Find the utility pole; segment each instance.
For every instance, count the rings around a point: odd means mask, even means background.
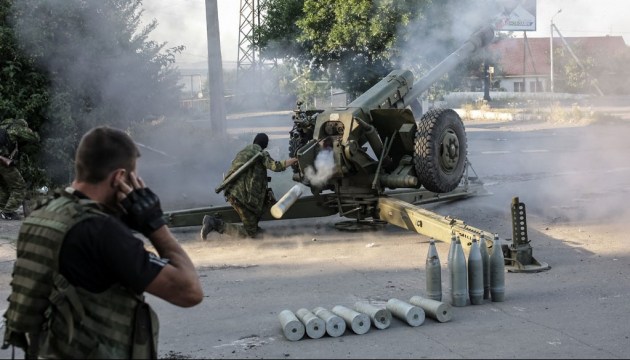
[[[554,67],[553,46],[553,35],[554,27],[553,18],[557,15],[563,10],[559,9],[551,18],[550,23],[550,92],[553,93],[554,91]]]
[[[264,24],[266,15],[265,10],[267,0],[240,0],[240,12],[238,45],[236,79],[236,84],[237,92],[240,96],[240,102],[247,103],[247,106],[263,107],[271,105],[272,100],[269,99],[269,94],[277,92],[278,84],[271,75],[270,70],[277,68],[277,60],[265,60],[261,55],[260,50],[257,45],[259,38],[258,28]]]
[[[484,74],[483,86],[484,90],[484,100],[489,102],[490,100],[491,102],[490,91],[490,76],[489,65],[488,60],[484,60],[484,67],[483,65],[484,70],[483,74]]]
[[[207,33],[208,49],[208,79],[210,110],[211,131],[212,137],[223,138],[226,131],[226,119],[224,101],[224,88],[219,26],[217,0],[205,0],[206,12]]]

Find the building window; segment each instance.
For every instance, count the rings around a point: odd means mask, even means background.
[[[514,92],[524,92],[525,90],[525,83],[523,82],[514,82]]]

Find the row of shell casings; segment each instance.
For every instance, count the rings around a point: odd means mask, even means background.
[[[294,341],[302,339],[305,333],[309,338],[317,339],[327,334],[331,337],[337,337],[343,335],[347,328],[356,334],[361,335],[367,333],[373,325],[376,329],[385,329],[389,327],[394,316],[412,327],[420,326],[424,323],[425,317],[429,317],[439,322],[446,322],[452,320],[451,308],[449,304],[419,296],[412,296],[408,302],[393,298],[388,300],[384,307],[362,302],[356,302],[353,309],[340,305],[334,306],[330,311],[322,307],[317,307],[310,311],[303,307],[294,313],[290,310],[283,310],[278,315],[284,336],[289,340]]]
[[[470,299],[470,304],[477,305],[482,304],[485,299],[490,299],[494,302],[504,302],[505,290],[505,270],[504,259],[498,235],[495,235],[492,248],[488,248],[484,236],[481,234],[479,242],[474,237],[467,258],[464,252],[459,237],[452,236],[448,257],[448,267],[450,294],[450,301],[452,305],[458,307],[467,305]],[[426,260],[426,298],[442,301],[441,266],[437,251],[433,240],[431,240]]]

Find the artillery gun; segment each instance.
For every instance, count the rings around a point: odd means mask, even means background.
[[[454,234],[460,236],[463,245],[470,245],[473,237],[484,235],[487,240],[493,239],[493,234],[468,226],[462,221],[439,215],[417,206],[425,203],[466,197],[477,194],[483,188],[477,178],[468,175],[467,144],[464,124],[453,109],[432,109],[422,116],[418,97],[441,77],[475,52],[492,41],[494,34],[493,27],[485,27],[475,33],[460,47],[415,83],[410,70],[395,70],[347,106],[322,110],[302,110],[299,102],[293,116],[294,125],[290,133],[289,153],[299,160],[293,167],[293,180],[310,188],[312,195],[300,197],[282,215],[283,219],[305,218],[338,214],[351,220],[335,224],[341,230],[352,230],[390,223],[446,242]],[[222,217],[226,222],[240,222],[239,217],[230,206],[222,206],[175,211],[165,214],[170,226],[199,226],[204,215],[209,214]],[[318,157],[325,154],[331,159],[329,177],[323,180],[308,176],[317,170]],[[270,213],[266,212],[261,220],[274,220]]]
[[[467,167],[467,146],[464,126],[458,114],[453,109],[434,109],[421,116],[417,124],[415,114],[422,114],[418,96],[425,91],[440,77],[477,49],[483,47],[492,40],[494,33],[491,28],[485,28],[473,34],[469,40],[415,84],[410,70],[394,70],[378,83],[347,106],[320,111],[302,111],[299,106],[295,113],[289,148],[290,155],[298,158],[298,166],[294,166],[294,180],[309,186],[315,195],[329,189],[336,194],[340,214],[344,215],[351,211],[358,217],[374,215],[369,204],[360,207],[358,199],[382,195],[385,189],[411,188],[418,189],[422,187],[431,192],[441,194],[451,192],[459,185]],[[313,184],[306,169],[312,168],[318,155],[325,151],[331,152],[334,163],[333,172],[325,184]]]

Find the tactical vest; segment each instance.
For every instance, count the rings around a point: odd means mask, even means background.
[[[46,358],[157,358],[158,321],[156,315],[144,300],[143,296],[135,294],[120,285],[116,285],[101,293],[93,293],[72,285],[60,274],[58,261],[60,248],[68,231],[79,222],[91,217],[105,216],[93,201],[80,199],[67,192],[63,191],[53,199],[45,203],[24,220],[17,243],[17,258],[13,269],[12,292],[8,299],[9,306],[5,314],[6,327],[3,348],[13,345],[23,348],[29,354]]]

